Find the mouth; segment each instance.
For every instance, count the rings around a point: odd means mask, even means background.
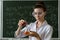
[[[37,18],[37,20],[40,20],[40,18]]]
[[[37,17],[37,19],[40,19],[40,17]]]

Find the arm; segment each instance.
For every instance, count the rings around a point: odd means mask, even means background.
[[[22,20],[19,20],[18,25],[19,26],[17,30],[16,31],[14,36],[17,37],[21,37],[26,35],[23,35],[23,32],[28,28],[26,27],[21,30],[21,29],[25,24],[26,26],[26,21]]]
[[[15,34],[17,37],[19,35],[21,31],[21,27],[18,27],[17,32],[16,30]]]
[[[44,40],[51,40],[53,30],[51,26],[50,28],[47,29],[45,33]]]
[[[38,33],[31,31],[30,35],[36,37],[37,40],[41,40],[41,38]]]
[[[37,40],[41,40],[40,36],[37,34],[36,38]]]
[[[38,33],[34,32],[35,31],[30,31],[30,32],[25,34],[25,35],[34,37],[38,40],[42,40],[41,39]]]
[[[24,27],[21,31],[21,28],[18,28],[16,32],[15,30],[15,37],[17,38],[21,37],[25,37],[27,35],[24,35],[24,33],[27,28],[26,26],[25,29]]]

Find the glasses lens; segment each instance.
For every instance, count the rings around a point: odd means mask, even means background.
[[[41,12],[37,13],[33,12],[32,15],[38,15],[36,14],[41,15],[42,13]]]

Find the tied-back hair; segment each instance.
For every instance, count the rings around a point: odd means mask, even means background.
[[[46,7],[43,1],[38,1],[40,2],[37,2],[33,8],[33,9],[38,8],[43,8],[43,11],[46,11]]]

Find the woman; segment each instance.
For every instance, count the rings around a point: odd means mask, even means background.
[[[17,38],[22,37],[29,36],[29,40],[50,40],[51,38],[53,29],[52,28],[47,22],[45,19],[46,13],[46,8],[43,2],[39,2],[34,6],[32,15],[35,17],[36,21],[34,23],[30,23],[28,26],[26,21],[22,19],[23,20],[19,20],[18,24],[19,26],[15,33],[15,35]],[[27,26],[21,30],[21,29],[25,24]]]

